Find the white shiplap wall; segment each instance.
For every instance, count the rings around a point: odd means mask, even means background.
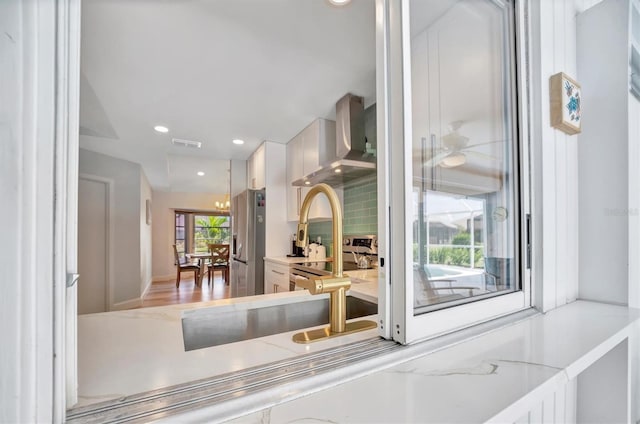
[[[532,0],[531,5],[532,26],[531,31],[532,65],[531,98],[533,115],[531,132],[533,177],[534,241],[536,246],[533,269],[537,295],[534,300],[539,309],[547,311],[575,300],[578,293],[578,251],[579,247],[578,230],[578,136],[570,136],[551,127],[549,113],[549,76],[561,71],[578,79],[576,52],[576,15],[602,1],[600,0]],[[562,390],[555,392],[516,422],[520,423],[559,423],[576,422],[576,384],[574,379]]]
[[[534,240],[535,246],[533,272],[537,295],[534,300],[539,309],[547,311],[575,300],[578,292],[578,136],[570,136],[551,127],[549,113],[549,76],[562,71],[577,78],[576,41],[576,15],[602,0],[542,0],[531,2],[532,22],[531,42],[532,52],[532,74],[531,89],[533,117],[531,130],[534,176],[533,186]]]
[[[575,423],[577,412],[576,396],[577,390],[577,382],[574,378],[566,384],[563,388],[546,396],[543,401],[533,408],[519,419],[514,422],[514,424],[551,423],[556,424]]]

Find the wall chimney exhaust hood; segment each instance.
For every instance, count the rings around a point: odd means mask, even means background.
[[[376,170],[376,157],[372,153],[367,151],[365,131],[364,99],[348,93],[336,103],[336,135],[335,142],[331,137],[329,142],[324,145],[320,145],[319,157],[322,168],[293,182],[293,186],[309,186],[321,183],[325,183],[335,187],[341,186],[355,180],[374,174]]]

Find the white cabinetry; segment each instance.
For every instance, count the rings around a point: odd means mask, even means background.
[[[321,168],[319,155],[320,147],[325,144],[331,138],[335,138],[335,122],[318,118],[287,143],[287,216],[289,221],[298,221],[302,202],[310,188],[303,187],[294,187],[292,183]],[[321,195],[316,198],[311,207],[309,215],[309,220],[326,220],[331,219],[331,211],[329,203],[325,196]],[[343,193],[342,189],[335,189],[341,200]]]
[[[295,231],[292,225],[288,222],[285,205],[286,204],[287,188],[286,171],[284,165],[286,158],[286,144],[265,141],[252,154],[247,161],[247,189],[264,189],[266,198],[265,217],[267,224],[265,230],[265,256],[283,256],[290,252],[291,247],[290,242],[291,233]]]
[[[264,143],[257,148],[247,161],[247,180],[248,188],[253,189],[260,189],[265,188],[265,148],[266,150],[265,143]]]
[[[289,291],[289,266],[271,261],[265,258],[265,294],[268,294]]]
[[[578,135],[579,213],[579,298],[640,307],[640,220],[639,215],[640,203],[640,103],[635,95],[640,65],[638,51],[640,32],[640,15],[636,1],[605,0],[579,15],[577,19],[577,58],[578,70],[577,81],[582,85],[582,133]]]

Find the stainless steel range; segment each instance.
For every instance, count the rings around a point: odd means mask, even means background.
[[[343,264],[344,270],[367,269],[377,267],[378,257],[378,240],[376,235],[352,235],[343,237],[342,249],[343,253]]]
[[[378,259],[378,241],[376,235],[349,235],[343,237],[342,245],[343,259],[343,271],[362,269],[369,269],[377,267]],[[333,263],[330,257],[327,261],[313,262],[308,262],[291,265],[290,274],[290,290],[295,290],[295,281],[299,279],[306,279],[332,274]]]

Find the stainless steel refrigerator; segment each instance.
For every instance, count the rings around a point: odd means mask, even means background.
[[[265,217],[265,190],[246,190],[234,197],[232,203],[232,224],[233,228],[232,243],[231,278],[231,297],[238,297],[264,294],[264,268],[265,242],[265,228],[266,224]]]

